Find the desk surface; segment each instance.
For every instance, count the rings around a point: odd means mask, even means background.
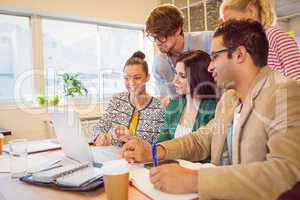
[[[78,192],[60,191],[55,189],[27,184],[15,179],[11,179],[10,174],[8,173],[0,173],[0,200],[14,200],[18,199],[27,200],[51,200],[55,199],[66,200],[105,200],[106,198],[105,192],[103,187],[95,191],[91,192]],[[129,200],[149,200],[149,198],[144,195],[132,186],[129,186]],[[47,155],[47,152],[42,153]],[[1,158],[0,159],[3,159],[3,155]]]
[[[11,179],[9,174],[5,173],[0,173],[0,200],[14,200],[18,199],[27,200],[51,200],[55,199],[68,200],[105,200],[106,198],[105,192],[103,187],[93,192],[71,192],[61,191],[49,188],[36,186],[24,183],[15,179]],[[134,188],[135,187],[129,186],[129,200],[150,200],[148,198]]]

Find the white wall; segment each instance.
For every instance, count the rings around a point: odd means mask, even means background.
[[[293,31],[299,34],[300,34],[300,16],[296,17],[295,17],[290,20],[289,21],[289,27],[290,31]]]
[[[295,32],[296,40],[298,44],[299,49],[300,47],[300,16],[292,18],[289,22],[289,30]]]
[[[23,9],[31,11],[36,11],[46,13],[53,15],[61,15],[91,18],[96,19],[100,21],[110,21],[125,22],[139,24],[143,24],[146,17],[150,12],[157,4],[157,0],[29,0],[0,0],[0,9],[6,8]]]

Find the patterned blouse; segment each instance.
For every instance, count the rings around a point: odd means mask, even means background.
[[[112,133],[113,129],[116,125],[122,125],[129,128],[130,122],[135,111],[134,107],[131,103],[129,99],[129,94],[130,93],[126,92],[116,94],[112,97],[106,109],[104,114],[96,125],[93,129],[93,138],[95,138],[100,134],[109,132]],[[136,136],[150,143],[156,142],[158,140],[159,134],[160,129],[163,123],[164,108],[161,103],[159,99],[152,97],[148,105],[143,109],[138,111],[138,122],[135,135]],[[118,141],[112,140],[112,144],[117,144]]]

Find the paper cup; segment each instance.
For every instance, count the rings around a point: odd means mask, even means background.
[[[104,180],[105,190],[107,197],[108,200],[128,200],[129,177],[129,164],[124,160],[112,160],[114,161],[109,161],[104,163],[102,170],[103,170]]]

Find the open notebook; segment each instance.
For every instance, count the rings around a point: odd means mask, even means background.
[[[130,179],[133,186],[134,186],[140,191],[152,199],[159,200],[189,200],[198,199],[198,193],[182,194],[177,195],[179,194],[173,195],[175,194],[169,194],[155,189],[150,181],[149,173],[149,169],[138,167],[130,171]],[[182,160],[178,160],[180,165],[186,168],[196,170],[202,167],[214,167],[214,165],[213,164],[209,164],[193,163],[188,161]]]

